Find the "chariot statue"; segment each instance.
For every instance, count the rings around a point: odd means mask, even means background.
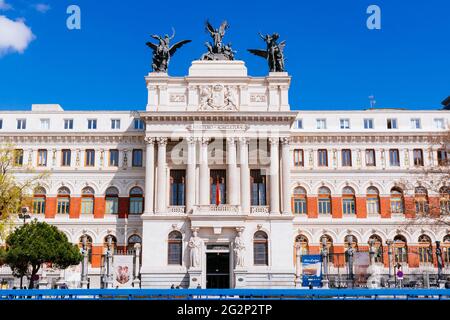
[[[284,55],[285,41],[278,43],[279,35],[278,33],[269,34],[263,35],[259,33],[260,37],[265,41],[266,45],[266,50],[256,49],[248,49],[249,52],[253,54],[264,58],[267,60],[270,72],[285,72],[284,59]]]
[[[205,45],[209,51],[201,56],[201,60],[234,60],[234,54],[237,52],[231,49],[231,42],[225,45],[223,42],[223,38],[227,29],[230,27],[227,21],[223,21],[219,28],[214,28],[207,20],[205,23],[205,29],[210,35],[213,41],[212,43],[206,41]]]

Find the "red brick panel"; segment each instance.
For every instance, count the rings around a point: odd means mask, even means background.
[[[333,257],[333,261],[334,267],[344,267],[345,265],[345,249],[343,245],[336,245],[334,246],[333,247],[333,253],[334,253]]]
[[[46,199],[45,218],[55,218],[56,212],[56,208],[57,198],[55,197],[47,197]]]
[[[408,246],[408,265],[413,268],[415,267],[419,267],[419,256],[418,247],[416,246]]]
[[[440,198],[438,197],[429,197],[429,202],[430,214],[434,217],[439,217],[440,215]]]
[[[309,254],[320,254],[321,250],[320,251],[320,246],[311,246],[313,245],[309,246]]]
[[[390,201],[390,197],[380,197],[380,210],[381,218],[391,218],[391,212]]]
[[[118,210],[119,210],[118,217],[121,218],[126,218],[128,217],[129,209],[129,198],[127,197],[119,197],[119,201]]]
[[[340,197],[332,197],[331,203],[332,207],[331,209],[332,211],[332,217],[335,218],[342,218],[342,198]]]
[[[366,197],[356,197],[356,217],[359,218],[365,218],[367,217],[366,202]]]
[[[105,214],[105,198],[103,197],[96,197],[94,201],[94,218],[103,218]]]
[[[97,268],[101,267],[101,257],[103,253],[103,245],[93,245],[92,248],[92,252],[91,267],[93,268]]]
[[[308,218],[317,218],[318,216],[318,198],[316,197],[307,197],[307,212]]]
[[[76,219],[80,217],[81,205],[81,197],[71,197],[70,200],[69,216],[71,219],[74,218]]]
[[[414,198],[410,196],[407,197],[406,196],[404,200],[405,204],[405,208],[404,210],[406,219],[407,218],[414,218],[415,216],[415,207]]]

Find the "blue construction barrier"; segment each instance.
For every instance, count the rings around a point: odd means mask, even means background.
[[[450,289],[50,289],[46,290],[33,289],[29,290],[0,290],[0,300],[122,300],[252,300],[256,299],[261,300],[395,300],[450,300]]]

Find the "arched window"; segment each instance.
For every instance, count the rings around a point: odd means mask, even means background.
[[[428,196],[426,188],[425,188],[421,186],[415,188],[415,208],[416,214],[420,215],[421,214],[423,215],[428,213],[429,206],[428,203]]]
[[[116,237],[112,235],[109,235],[104,238],[104,251],[105,253],[108,247],[108,237],[111,237],[111,252],[115,253],[117,249],[117,239]]]
[[[108,214],[118,214],[119,190],[115,187],[108,187],[105,192],[105,213]]]
[[[353,188],[349,187],[345,187],[342,191],[342,208],[343,214],[347,215],[351,215],[355,214],[355,192]]]
[[[268,237],[266,233],[262,231],[257,231],[254,235],[253,245],[254,261],[254,265],[268,265]]]
[[[421,235],[418,240],[419,246],[419,261],[422,265],[423,262],[424,264],[431,263],[433,262],[432,251],[432,243],[430,237],[426,235]]]
[[[92,260],[92,242],[93,244],[92,238],[88,235],[86,235],[86,248],[88,251],[88,260],[90,264]],[[83,236],[81,236],[79,240],[79,248],[83,248]]]
[[[141,236],[133,234],[135,235],[131,235],[128,239],[127,246],[127,250],[131,252],[133,252],[135,244],[139,243],[140,245],[142,242]]]
[[[377,235],[371,235],[369,239],[369,247],[371,243],[373,240],[374,254],[374,258],[375,262],[379,263],[383,263],[383,250],[382,239]]]
[[[46,193],[46,190],[42,187],[38,187],[34,189],[33,198],[32,208],[34,214],[45,214]]]
[[[81,214],[93,214],[94,210],[94,199],[95,191],[90,187],[86,187],[82,189],[81,209]]]
[[[346,252],[350,246],[354,249],[354,253],[355,252],[359,251],[358,245],[356,237],[352,235],[349,235],[345,237],[344,241],[344,245]],[[345,256],[345,262],[348,262],[348,257],[346,253]]]
[[[394,237],[394,242],[393,244],[395,263],[408,263],[408,255],[407,242],[404,236],[400,235],[398,235]]]
[[[450,188],[449,186],[445,186],[439,189],[440,196],[440,214],[443,215],[450,215]]]
[[[307,212],[306,199],[306,190],[302,187],[297,187],[293,190],[292,203],[292,209],[295,214],[306,214]]]
[[[66,187],[62,187],[58,189],[57,194],[57,213],[60,214],[69,214],[70,206],[70,190]]]
[[[447,235],[443,237],[442,248],[445,265],[448,266],[449,263],[450,265],[450,235]]]
[[[333,263],[333,258],[334,252],[333,241],[331,237],[327,235],[322,235],[320,239],[321,248],[322,248],[323,248],[323,244],[325,243],[327,248],[328,254],[327,253],[328,261],[329,263]]]
[[[390,192],[391,196],[390,201],[391,213],[394,214],[403,214],[404,212],[404,207],[403,190],[397,187],[393,187]]]
[[[297,249],[299,249],[299,254],[302,255],[307,255],[309,254],[309,250],[308,239],[303,235],[298,235],[295,240],[296,252],[298,252]]]
[[[320,187],[318,191],[318,208],[319,214],[331,214],[331,192],[329,188],[325,187]]]
[[[143,211],[143,192],[141,188],[139,187],[133,187],[130,191],[130,208],[129,213],[132,214],[141,214]]]
[[[367,213],[370,214],[375,215],[380,213],[380,205],[379,192],[377,188],[375,187],[368,187],[367,190],[366,200],[367,204]]]
[[[173,232],[169,233],[168,240],[168,264],[171,265],[182,265],[182,236],[180,232],[178,231],[171,231]]]

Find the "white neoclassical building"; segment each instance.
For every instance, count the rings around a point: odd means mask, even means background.
[[[59,105],[33,105],[32,111],[5,111],[0,113],[0,142],[12,143],[16,149],[15,172],[18,179],[27,179],[27,168],[51,173],[42,186],[34,191],[32,216],[57,226],[76,244],[87,233],[90,250],[88,273],[91,287],[101,287],[106,236],[113,235],[114,253],[127,255],[136,243],[142,243],[140,274],[141,288],[167,288],[171,286],[221,288],[247,287],[282,288],[301,286],[300,255],[320,254],[326,246],[327,271],[331,286],[337,285],[346,272],[345,252],[350,244],[357,251],[366,252],[370,238],[375,242],[377,258],[388,276],[399,263],[405,274],[418,276],[426,272],[436,274],[435,241],[441,241],[445,260],[449,264],[450,229],[437,226],[403,227],[425,202],[448,201],[447,188],[442,191],[402,188],[405,179],[413,184],[424,168],[439,166],[449,155],[441,149],[440,138],[448,129],[450,111],[416,111],[396,109],[371,109],[359,111],[292,111],[289,102],[290,76],[284,72],[274,72],[265,77],[250,77],[243,61],[193,61],[186,77],[172,77],[162,73],[151,73],[146,76],[148,103],[144,112],[104,111],[64,111]],[[8,269],[3,267],[0,277],[8,278]]]

